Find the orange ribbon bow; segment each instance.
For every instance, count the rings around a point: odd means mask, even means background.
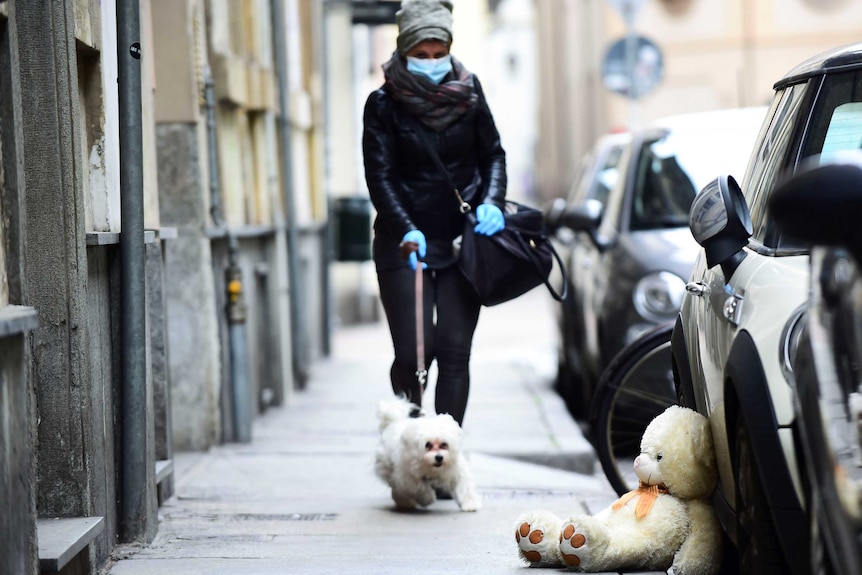
[[[639,487],[625,494],[616,501],[612,506],[613,511],[621,508],[633,498],[640,496],[635,509],[635,514],[636,518],[641,519],[647,515],[660,494],[668,494],[668,489],[663,483],[658,485],[650,485],[640,482]]]

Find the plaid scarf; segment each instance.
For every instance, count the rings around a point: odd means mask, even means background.
[[[383,86],[387,93],[410,113],[417,117],[425,126],[437,132],[442,131],[459,119],[469,110],[476,106],[478,99],[474,86],[472,75],[455,57],[451,58],[455,79],[444,80],[437,86],[425,78],[414,74],[407,70],[405,62],[396,50],[383,67],[385,82]],[[451,74],[446,77],[451,78]]]

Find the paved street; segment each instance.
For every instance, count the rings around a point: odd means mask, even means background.
[[[465,422],[466,445],[485,507],[476,513],[460,513],[453,501],[439,501],[424,511],[395,512],[387,487],[373,475],[373,455],[377,439],[376,402],[391,394],[387,378],[391,347],[384,323],[336,329],[333,356],[315,365],[307,390],[300,393],[292,404],[272,410],[255,420],[252,444],[219,446],[204,454],[182,454],[176,458],[176,494],[162,506],[159,534],[152,545],[142,548],[123,547],[108,571],[111,575],[318,574],[415,573],[419,574],[528,573],[517,555],[512,523],[520,512],[543,507],[562,515],[583,510],[594,511],[612,502],[614,493],[597,469],[593,452],[550,387],[556,363],[552,301],[543,290],[535,290],[519,300],[483,311],[476,337],[472,366],[473,388]]]

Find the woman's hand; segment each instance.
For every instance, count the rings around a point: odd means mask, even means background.
[[[416,244],[416,249],[409,249],[408,262],[413,270],[417,270],[418,261],[418,257],[425,258],[427,246],[425,236],[420,230],[411,230],[404,235],[401,242],[402,248],[402,255],[406,250],[404,244],[407,243],[411,243]],[[427,264],[423,262],[422,265],[423,269],[427,268]]]
[[[484,235],[491,236],[502,230],[505,224],[503,213],[498,207],[492,204],[484,203],[479,205],[476,209],[477,224],[474,228],[475,233]]]

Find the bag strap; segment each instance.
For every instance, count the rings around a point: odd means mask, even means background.
[[[411,114],[410,118],[419,137],[430,156],[432,160],[445,177],[447,184],[453,191],[459,201],[461,214],[466,214],[472,210],[471,206],[462,197],[458,188],[454,183],[448,171],[442,162],[427,132],[415,118]]]
[[[562,302],[567,296],[568,278],[566,270],[560,257],[550,240],[546,238],[542,238],[542,242],[546,243],[557,263],[562,276],[562,289],[560,293],[556,292],[548,279],[543,277],[543,282],[553,298],[557,301]],[[522,246],[524,252],[530,254],[530,259],[534,266],[537,273],[542,277],[541,268],[526,241],[521,234],[516,233],[512,235]]]

